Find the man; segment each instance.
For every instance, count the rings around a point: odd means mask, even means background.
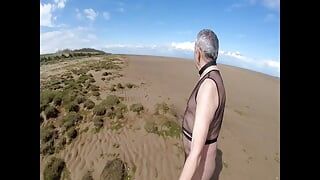
[[[215,167],[215,160],[217,148],[217,142],[223,118],[226,98],[223,82],[220,72],[216,65],[216,61],[218,54],[219,44],[218,39],[214,32],[208,29],[204,29],[199,32],[195,43],[194,56],[196,67],[199,70],[200,78],[192,92],[187,104],[187,105],[184,115],[182,128],[186,159],[182,172],[180,176],[180,180],[208,180],[212,178]]]

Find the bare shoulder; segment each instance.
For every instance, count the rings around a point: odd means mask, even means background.
[[[216,98],[218,92],[217,87],[217,86],[214,80],[208,78],[204,80],[199,89],[197,97],[197,99],[198,103],[200,99],[201,102],[201,99],[207,101],[205,100],[211,99],[215,99],[215,96]]]
[[[208,78],[204,80],[200,87],[199,91],[206,91],[213,92],[217,91],[217,86],[215,81],[209,78]]]

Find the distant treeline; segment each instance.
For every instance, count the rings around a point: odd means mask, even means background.
[[[103,51],[90,48],[84,48],[80,49],[72,50],[68,49],[60,50],[55,53],[50,54],[46,54],[40,55],[40,64],[48,64],[49,62],[53,62],[58,61],[62,59],[78,57],[89,57],[97,55],[109,55],[112,53],[107,53]]]

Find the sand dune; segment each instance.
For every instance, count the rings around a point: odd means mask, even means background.
[[[118,91],[114,93],[124,97],[124,102],[129,103],[141,102],[146,108],[144,114],[140,116],[129,114],[125,126],[117,133],[105,127],[95,134],[89,130],[80,134],[75,140],[64,149],[55,155],[65,160],[71,179],[81,179],[87,171],[91,171],[94,179],[98,180],[107,160],[114,158],[113,153],[127,163],[131,170],[135,169],[134,179],[140,180],[161,179],[178,179],[183,166],[184,159],[181,138],[166,138],[144,131],[144,124],[146,119],[150,118],[155,104],[163,101],[176,106],[180,124],[187,100],[199,76],[197,71],[192,61],[178,58],[127,55],[125,59],[126,65],[122,71],[123,77],[115,79],[113,83],[122,82],[133,82],[140,86],[127,91]],[[279,79],[259,73],[234,67],[219,64],[226,88],[227,98],[226,110],[219,141],[216,174],[223,180],[274,179],[279,177],[280,156],[279,151],[280,122],[279,117]],[[97,80],[97,84],[102,88],[101,97],[105,97],[107,93],[103,91],[104,83]],[[41,175],[42,179],[43,166],[49,157],[41,157]],[[42,68],[42,73],[50,73],[50,66]],[[82,125],[83,129],[92,125],[88,122]],[[61,69],[61,66],[51,65],[52,69]]]

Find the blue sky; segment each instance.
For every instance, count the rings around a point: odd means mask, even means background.
[[[40,53],[49,53],[66,48],[73,49],[85,47],[97,48],[107,52],[118,53],[143,54],[192,58],[194,41],[197,34],[202,28],[211,28],[217,35],[220,42],[220,50],[217,62],[249,69],[280,77],[280,0],[225,0],[221,1],[215,0],[172,1],[166,0],[137,0],[133,1],[123,0],[40,0]]]

